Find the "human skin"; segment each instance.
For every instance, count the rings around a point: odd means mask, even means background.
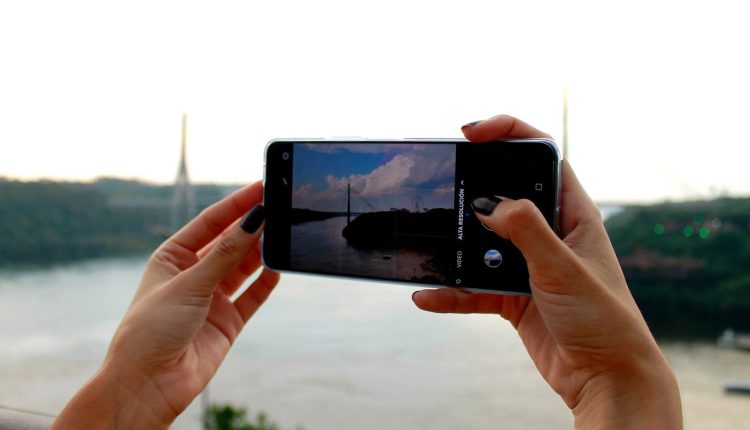
[[[532,297],[473,293],[453,288],[417,291],[413,296],[414,303],[423,310],[442,313],[478,313],[497,314],[509,321],[516,329],[527,351],[541,374],[572,411],[576,429],[616,428],[621,429],[682,429],[681,401],[674,373],[657,345],[633,299],[603,224],[599,210],[583,189],[569,164],[564,162],[559,237],[550,227],[537,207],[528,200],[502,199],[487,216],[476,210],[478,218],[498,235],[511,241],[522,253],[527,261]],[[484,142],[508,138],[550,137],[544,133],[513,117],[500,115],[481,122],[468,124],[461,129],[469,141]]]
[[[478,215],[486,225],[519,247],[528,262],[533,297],[503,296],[467,292],[451,288],[416,292],[412,298],[419,308],[433,312],[496,313],[512,322],[539,371],[572,410],[577,428],[682,428],[680,398],[674,375],[651,335],[630,294],[595,205],[591,202],[566,162],[563,175],[561,226],[561,239],[551,229],[533,204],[523,200],[503,200],[489,216]],[[239,218],[262,201],[262,184],[254,183],[211,207],[157,249],[148,262],[141,284],[115,335],[100,370],[77,393],[53,423],[52,429],[167,428],[210,381],[241,330],[278,283],[279,275],[266,269],[234,302],[230,298],[260,266],[258,240],[262,225],[246,233]],[[548,137],[544,134],[513,117],[499,116],[462,129],[470,141],[481,142],[504,138]]]
[[[261,265],[258,243],[263,221],[262,208],[254,210],[255,215],[240,222],[242,216],[262,201],[262,184],[257,182],[242,189],[207,209],[157,249],[148,261],[141,283],[126,313],[114,336],[100,370],[81,388],[53,423],[52,429],[166,429],[205,387],[213,376],[246,323],[265,300],[279,280],[279,274],[263,269],[254,282],[233,301],[231,297]],[[243,227],[256,227],[248,233]]]

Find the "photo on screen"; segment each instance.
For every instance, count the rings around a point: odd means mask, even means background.
[[[440,284],[447,284],[455,263],[455,222],[454,199],[455,169],[455,144],[413,144],[369,143],[335,144],[295,144],[292,177],[292,217],[290,256],[292,266],[304,271]]]

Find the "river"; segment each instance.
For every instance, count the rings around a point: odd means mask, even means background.
[[[429,264],[433,252],[426,249],[420,251],[403,247],[386,249],[357,249],[349,244],[341,232],[347,224],[347,217],[343,216],[319,221],[311,221],[293,225],[291,231],[291,242],[290,259],[293,266],[299,270],[309,272],[324,272],[375,278],[388,278],[404,280],[418,279],[428,276],[439,279],[447,279],[447,276]],[[451,248],[448,255],[455,255]]]
[[[307,430],[338,429],[457,429],[533,429],[570,428],[573,420],[564,405],[539,376],[512,328],[498,317],[473,315],[440,315],[421,312],[409,300],[414,289],[407,286],[285,275],[276,291],[243,332],[210,386],[210,400],[248,407],[252,415],[261,409],[286,430],[301,425]],[[41,270],[0,273],[0,405],[56,414],[100,363],[111,336],[139,280],[146,258],[91,261]],[[661,344],[677,373],[682,392],[687,429],[723,429],[750,428],[750,397],[723,395],[722,386],[726,380],[750,380],[750,354],[699,343],[667,343]],[[175,422],[174,429],[200,429],[198,400]]]

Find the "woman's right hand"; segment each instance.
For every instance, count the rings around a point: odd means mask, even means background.
[[[680,396],[674,374],[657,345],[632,297],[602,222],[599,210],[583,189],[567,162],[563,166],[561,238],[556,235],[535,205],[527,200],[478,199],[472,204],[482,222],[503,238],[511,240],[527,260],[533,297],[507,296],[469,292],[453,288],[418,291],[413,296],[414,303],[421,309],[434,312],[466,313],[496,313],[511,322],[539,371],[574,413],[576,428],[651,428],[665,429],[682,428]],[[506,114],[465,126],[461,129],[471,142],[484,142],[507,138],[550,137],[525,123]]]

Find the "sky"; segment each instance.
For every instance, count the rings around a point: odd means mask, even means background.
[[[292,181],[292,207],[333,212],[345,212],[347,208],[347,193],[350,189],[352,212],[384,211],[394,208],[416,211],[435,208],[453,208],[455,175],[455,145],[395,144],[388,145],[359,143],[337,149],[332,145],[299,144],[294,146]]]
[[[380,1],[128,1],[29,1],[0,3],[0,177],[88,180],[101,176],[136,178],[159,183],[173,182],[177,171],[182,113],[188,113],[188,163],[193,181],[226,183],[249,182],[263,177],[263,149],[270,139],[284,137],[364,136],[378,138],[411,137],[459,137],[461,124],[502,113],[515,115],[560,139],[563,87],[569,90],[569,161],[591,195],[599,202],[641,202],[709,198],[720,194],[749,195],[750,56],[746,55],[750,31],[747,2],[647,1]]]

